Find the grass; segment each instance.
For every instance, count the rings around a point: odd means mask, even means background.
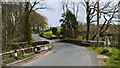
[[[60,30],[59,28],[57,32],[61,32],[61,28]]]
[[[44,32],[43,36],[47,38],[56,37],[56,35],[52,34],[52,33],[51,29],[50,31]]]
[[[53,31],[49,29],[48,31],[48,29],[44,31],[43,35],[44,37],[49,39],[50,38],[56,38],[58,37],[51,32]],[[57,32],[60,33],[61,31],[61,29],[58,29]],[[59,36],[62,37],[62,35]]]
[[[44,34],[52,34],[52,33],[51,29],[50,31],[44,32]]]
[[[109,47],[110,48],[104,47],[87,47],[88,49],[94,51],[92,52],[97,52],[99,54],[109,56],[109,58],[107,58],[103,59],[104,63],[104,66],[120,66],[120,61],[119,63],[120,59],[118,55],[120,55],[117,53],[119,53],[118,49]]]

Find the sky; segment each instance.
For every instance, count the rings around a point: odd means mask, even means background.
[[[37,10],[37,12],[46,17],[48,21],[47,24],[48,22],[49,26],[60,26],[60,22],[59,21],[61,18],[62,10],[60,4],[62,3],[58,2],[46,2],[46,4],[48,8],[49,9],[45,9]]]
[[[63,17],[61,17],[62,13],[62,9],[61,2],[58,0],[56,1],[52,0],[54,1],[50,0],[52,1],[46,1],[45,4],[48,8],[49,9],[42,9],[35,11],[46,17],[48,21],[47,23],[48,23],[50,27],[60,26],[62,24],[58,21]],[[81,15],[78,16],[78,21],[85,22],[85,11],[83,5],[81,8],[80,6],[80,11],[77,13]]]
[[[45,4],[44,5],[49,8],[47,9],[42,9],[35,11],[42,15],[46,17],[48,21],[47,20],[48,26],[52,27],[59,26],[62,24],[58,21],[63,17],[61,17],[62,13],[62,8],[61,1],[59,0],[45,0]],[[83,24],[86,23],[86,11],[84,10],[86,10],[84,6],[82,5],[84,4],[80,4],[78,15],[78,16],[77,20],[83,23]],[[104,22],[101,18],[100,21],[100,25],[103,21]],[[99,5],[104,5],[102,3]],[[39,7],[39,6],[40,5],[36,6]],[[96,19],[96,18],[97,17],[93,18]],[[95,24],[96,24],[96,23],[95,22]]]

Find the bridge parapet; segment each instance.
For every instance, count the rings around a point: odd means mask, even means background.
[[[52,44],[50,42],[46,41],[41,41],[43,42],[40,41],[38,42],[33,42],[31,47],[25,48],[17,49],[10,51],[2,53],[0,53],[0,56],[2,56],[2,61],[3,63],[1,64],[5,65],[12,62],[17,61],[15,60],[21,60],[25,58],[29,57],[29,55],[33,55],[37,53],[40,53],[44,51],[48,51],[52,49]],[[17,59],[16,58],[17,55]],[[24,42],[24,44],[25,44],[25,43]],[[17,54],[16,55],[16,53],[17,53]],[[27,55],[28,55],[28,56],[27,57]]]

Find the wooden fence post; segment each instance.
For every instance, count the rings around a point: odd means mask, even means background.
[[[22,49],[22,54],[24,54],[24,49]]]

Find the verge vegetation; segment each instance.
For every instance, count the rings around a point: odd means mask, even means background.
[[[108,66],[120,66],[120,62],[118,61],[120,61],[119,54],[119,50],[118,49],[109,47],[110,48],[104,47],[98,47],[100,48],[96,47],[87,47],[87,49],[92,50],[92,51],[97,53],[101,55],[105,55],[109,57],[110,58],[106,58],[102,59],[104,61],[103,65]]]

